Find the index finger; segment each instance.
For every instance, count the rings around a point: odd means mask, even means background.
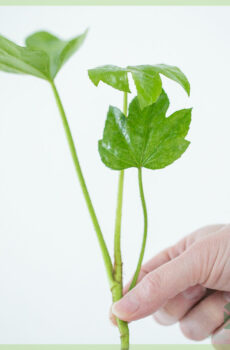
[[[147,316],[155,312],[166,303],[169,299],[173,298],[178,294],[192,286],[200,283],[200,266],[203,266],[202,262],[206,259],[206,255],[201,253],[201,249],[196,245],[179,256],[151,272],[133,289],[128,293],[119,301],[113,304],[112,311],[115,316],[123,320],[130,322]]]
[[[169,248],[159,253],[154,257],[144,264],[142,265],[138,278],[137,284],[150,272],[164,264],[168,262],[172,259],[169,252],[170,248]],[[132,281],[132,278],[125,286],[123,291],[123,295],[125,295],[129,290],[130,285]]]

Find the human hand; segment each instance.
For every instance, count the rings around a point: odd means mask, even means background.
[[[163,325],[171,325],[179,321],[182,332],[188,338],[193,340],[200,341],[211,335],[213,344],[230,344],[230,329],[224,329],[224,308],[226,304],[230,302],[230,225],[214,225],[202,228],[188,236],[175,245],[163,251],[148,262],[142,267],[137,286],[128,293],[128,286],[124,289],[125,296],[119,301],[112,306],[112,314],[123,320],[130,322],[148,316],[152,314],[157,322]]]

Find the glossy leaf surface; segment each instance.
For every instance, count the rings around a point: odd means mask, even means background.
[[[154,70],[159,73],[172,80],[173,80],[181,85],[189,96],[190,94],[190,86],[189,82],[187,78],[184,74],[178,67],[174,66],[166,65],[164,64],[154,65]]]
[[[128,77],[128,73],[131,73],[133,79],[135,84],[140,105],[142,109],[149,105],[156,102],[161,93],[162,89],[162,83],[160,75],[161,74],[174,81],[180,84],[184,89],[189,96],[190,92],[190,85],[187,78],[180,69],[174,66],[161,64],[159,65],[146,65],[130,66],[123,68],[115,66],[107,65],[88,70],[89,77],[94,84],[94,85],[98,86],[99,82],[101,81],[121,91],[130,92]]]
[[[130,92],[128,79],[127,70],[119,67],[110,65],[105,65],[107,66],[102,66],[95,69],[88,70],[88,74],[91,80],[94,84],[96,86],[98,86],[99,82],[101,81],[108,85],[109,85],[121,91],[128,92]]]
[[[162,89],[162,82],[159,74],[155,72],[153,67],[151,66],[137,66],[135,67],[128,67],[129,71],[132,75],[135,84],[140,105],[142,109],[147,106],[153,104],[157,100],[161,93]]]
[[[110,107],[107,116],[103,137],[99,142],[99,153],[104,164],[112,169],[120,170],[132,167],[144,167],[150,169],[160,169],[165,167],[177,160],[186,150],[190,142],[184,139],[188,132],[191,119],[191,109],[185,109],[177,111],[167,118],[166,113],[169,106],[169,101],[166,94],[163,90],[157,102],[141,110],[138,99],[134,98],[129,107],[128,118],[116,107]]]

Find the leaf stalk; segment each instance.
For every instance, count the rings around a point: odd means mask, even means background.
[[[56,87],[55,83],[51,80],[51,85],[55,98],[61,117],[66,136],[73,161],[77,174],[83,194],[86,202],[91,219],[95,230],[101,250],[106,270],[109,283],[111,289],[115,285],[113,277],[113,267],[111,259],[98,221],[95,210],[92,203],[86,184],[81,168],[76,149],[73,139],[72,135],[66,115],[62,102]]]
[[[148,221],[147,210],[144,192],[143,186],[142,175],[142,167],[138,168],[138,175],[139,189],[142,206],[144,221],[144,228],[142,244],[141,251],[140,253],[138,262],[134,276],[129,288],[129,290],[130,290],[134,288],[137,282],[140,271],[144,256],[146,245],[147,237]]]

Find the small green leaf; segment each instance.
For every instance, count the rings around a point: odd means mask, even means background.
[[[99,83],[101,81],[121,91],[128,92],[130,92],[128,78],[128,74],[127,70],[116,66],[110,65],[105,65],[107,66],[96,67],[98,68],[88,70],[88,73],[89,77],[96,87]]]
[[[184,74],[179,68],[175,66],[171,66],[163,64],[161,64],[153,66],[156,72],[162,74],[168,78],[177,82],[182,86],[189,96],[190,94],[190,85],[188,80]]]
[[[143,108],[156,102],[156,101],[160,95],[162,90],[162,82],[159,74],[155,72],[153,67],[151,66],[140,66],[132,67],[130,66],[126,68],[131,72],[136,88],[139,100],[140,106],[143,110]]]
[[[44,79],[49,79],[49,61],[47,55],[43,52],[36,50],[31,50],[27,48],[19,46],[7,39],[0,35],[0,70],[10,73],[27,74],[35,76]]]
[[[177,160],[186,150],[190,142],[184,139],[188,132],[191,119],[191,109],[184,109],[176,112],[166,118],[166,113],[169,106],[169,101],[166,94],[163,90],[156,103],[141,110],[138,99],[134,98],[129,107],[129,113],[127,118],[117,107],[110,107],[108,113],[102,140],[99,141],[99,152],[102,160],[106,166],[116,170],[120,170],[132,167],[143,167],[151,169],[160,169],[165,167]]]
[[[67,60],[80,48],[83,43],[85,39],[87,34],[87,29],[84,33],[68,41],[59,39],[59,38],[49,33],[44,31],[35,33],[30,36],[26,39],[26,45],[31,49],[35,49],[40,50],[46,53],[49,58],[49,72],[51,79],[54,79],[58,72]]]
[[[107,65],[88,70],[89,77],[94,84],[94,85],[98,86],[99,82],[101,81],[121,91],[130,92],[129,87],[128,77],[128,73],[131,73],[135,84],[140,105],[142,109],[156,102],[161,93],[162,89],[162,83],[160,73],[171,79],[175,81],[181,85],[189,95],[190,93],[190,85],[186,77],[178,67],[161,64],[159,65],[149,65],[129,66],[125,68],[117,67],[118,66]]]

